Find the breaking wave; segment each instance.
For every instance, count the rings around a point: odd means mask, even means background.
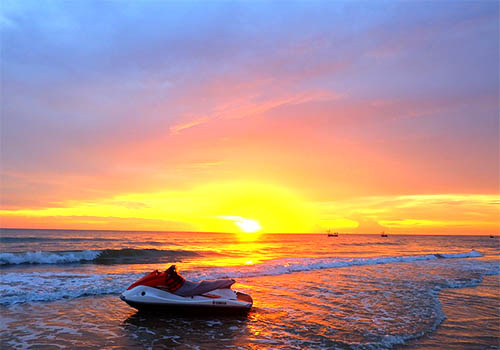
[[[27,264],[64,264],[85,263],[108,264],[132,264],[167,263],[175,259],[179,259],[200,256],[200,252],[180,250],[140,249],[125,248],[123,249],[89,250],[75,251],[41,251],[6,253],[0,253],[0,266]],[[353,266],[424,260],[455,258],[461,258],[482,257],[481,253],[474,250],[466,253],[450,254],[437,254],[406,256],[342,258],[338,257],[304,258],[297,258],[269,260],[262,264],[258,264],[247,267],[240,273],[242,277],[247,277],[249,272],[244,272],[247,268],[253,271],[261,265],[262,271],[257,273],[264,272],[269,275],[304,271],[318,269]]]
[[[132,249],[126,248],[124,249],[90,250],[76,251],[44,251],[11,253],[0,253],[0,265],[3,266],[25,264],[59,264],[82,263],[115,264],[157,263],[168,262],[169,260],[196,256],[200,255],[194,251],[179,250],[138,249]]]
[[[84,296],[97,295],[118,294],[144,274],[137,272],[109,274],[96,274],[79,270],[72,272],[53,271],[41,272],[4,272],[0,281],[0,305],[9,305],[37,301],[51,301],[63,299],[71,299]],[[228,277],[233,278],[248,278],[273,275],[280,275],[292,273],[325,269],[367,265],[434,261],[438,262],[442,259],[471,258],[483,256],[477,250],[458,254],[432,254],[420,256],[365,257],[350,258],[324,257],[274,259],[252,265],[203,268],[183,271],[181,267],[181,272],[187,279],[195,281]],[[78,252],[82,254],[88,254],[87,259],[99,260],[131,258],[136,259],[140,254],[167,256],[171,257],[177,254],[187,254],[182,251],[165,251],[124,249],[117,250]],[[479,265],[474,261],[469,262],[467,269],[479,269],[480,274],[498,274],[498,266],[483,263]],[[463,287],[467,285],[475,285],[481,281],[458,278],[445,283],[442,287]],[[70,253],[66,252],[66,260]]]
[[[136,271],[128,273],[96,274],[79,270],[78,272],[49,271],[45,272],[4,272],[0,281],[0,305],[9,305],[37,301],[50,301],[95,295],[118,294],[144,274]],[[239,266],[215,267],[180,271],[187,279],[195,281],[228,277],[233,278],[247,278],[274,275],[280,275],[298,272],[324,269],[366,265],[419,262],[443,259],[470,258],[483,256],[477,250],[459,254],[434,254],[414,256],[370,257],[344,258],[331,257],[325,258],[290,258],[269,260],[258,264]],[[140,250],[134,249],[115,250],[76,252],[66,252],[62,255],[66,262],[72,259],[79,261],[84,258],[97,262],[110,260],[114,262],[129,258],[135,261],[143,256],[157,258],[183,256],[196,253],[181,251],[162,251],[151,249]],[[481,274],[497,273],[498,268],[497,264],[483,266],[480,270]],[[479,280],[470,281],[461,279],[457,282],[453,278],[448,287],[464,286],[464,282],[477,284]],[[470,268],[477,269],[476,262],[471,261]],[[36,263],[41,263],[40,257],[35,257]],[[25,261],[29,260],[28,256],[22,256]],[[56,259],[53,255],[46,255],[51,257],[52,261]]]

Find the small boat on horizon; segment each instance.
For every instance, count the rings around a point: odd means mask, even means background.
[[[388,236],[385,232],[384,230],[381,234],[381,237],[388,237]]]
[[[329,229],[328,231],[328,237],[338,237],[338,232],[331,233]]]

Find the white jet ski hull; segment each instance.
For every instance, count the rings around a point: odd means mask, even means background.
[[[122,293],[119,298],[131,306],[141,311],[181,312],[194,313],[247,313],[252,306],[253,302],[251,297],[247,294],[234,291],[231,289],[217,289],[203,295],[184,297],[170,293],[164,290],[147,286],[140,285]]]

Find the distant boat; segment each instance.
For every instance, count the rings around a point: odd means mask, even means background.
[[[328,237],[338,237],[338,232],[331,233],[329,229],[328,231]]]
[[[388,237],[388,236],[384,231],[381,233],[381,237]]]
[[[492,235],[490,235],[490,238],[496,238]]]

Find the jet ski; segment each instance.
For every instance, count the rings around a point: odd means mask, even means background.
[[[134,283],[125,291],[120,295],[120,299],[124,301],[132,307],[140,311],[144,311],[186,313],[211,313],[236,314],[247,313],[253,305],[253,301],[250,295],[240,292],[232,290],[230,286],[234,283],[234,280],[219,280],[196,282],[186,281],[183,283],[184,288],[173,291],[168,288],[168,275],[171,268],[163,272],[156,270],[143,277]],[[200,295],[196,292],[202,292]]]

